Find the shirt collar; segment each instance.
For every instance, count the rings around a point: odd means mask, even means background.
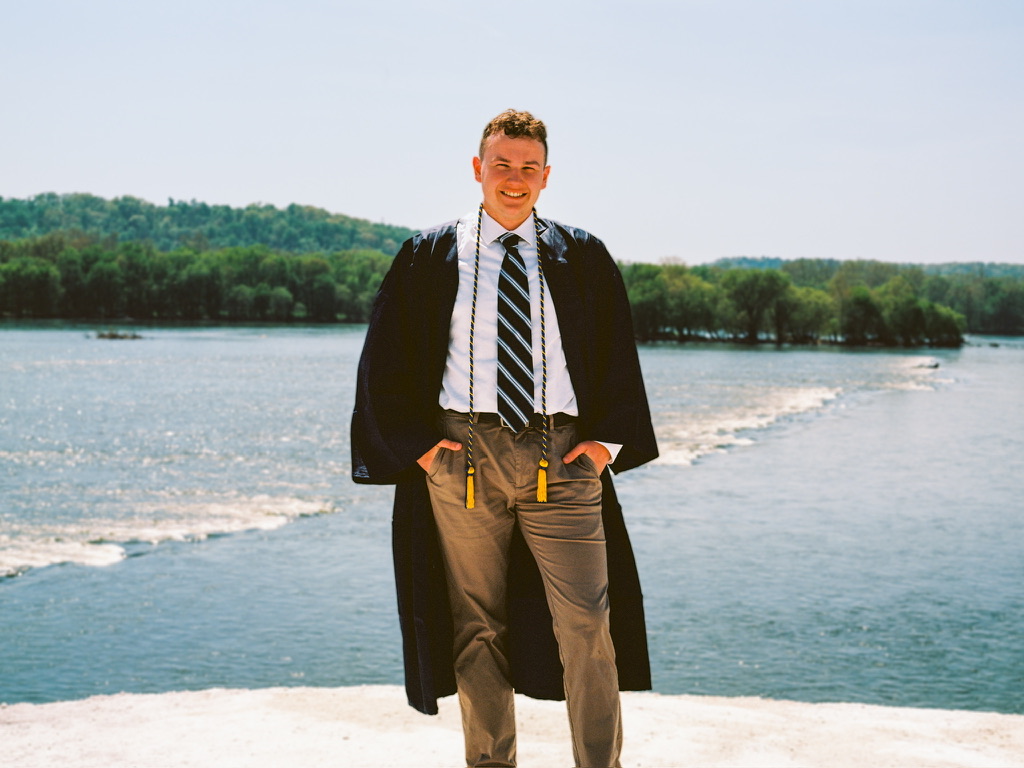
[[[481,228],[481,242],[488,246],[492,245],[499,237],[509,231],[489,216],[487,212],[483,210]],[[523,239],[530,246],[536,248],[536,230],[532,214],[517,228],[512,231]],[[541,228],[544,228],[542,223]]]

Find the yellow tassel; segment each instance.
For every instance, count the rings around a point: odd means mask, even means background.
[[[467,471],[467,481],[466,504],[466,509],[473,509],[475,506],[474,479],[474,467],[469,467]]]
[[[537,501],[540,502],[547,502],[547,483],[546,468],[548,464],[547,460],[543,459],[540,462],[540,467],[538,471],[538,478]]]

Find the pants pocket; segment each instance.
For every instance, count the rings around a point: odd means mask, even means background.
[[[451,451],[443,447],[439,447],[427,472],[427,477],[434,477],[446,463],[447,455]]]

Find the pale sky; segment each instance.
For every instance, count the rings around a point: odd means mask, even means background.
[[[22,198],[45,192],[132,195],[162,205],[170,198],[231,205],[300,203],[367,219],[419,229],[473,211],[481,198],[470,167],[484,123],[507,107],[530,110],[548,125],[552,174],[538,206],[540,214],[593,231],[619,259],[653,261],[673,256],[691,264],[739,255],[929,262],[986,261],[1024,263],[1024,3],[1019,0],[589,0],[346,2],[318,0],[4,0],[0,28],[0,196]]]

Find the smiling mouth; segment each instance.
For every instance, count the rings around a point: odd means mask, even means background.
[[[525,197],[527,193],[523,192],[519,193],[507,192],[504,191],[500,193],[505,196],[517,199]]]

